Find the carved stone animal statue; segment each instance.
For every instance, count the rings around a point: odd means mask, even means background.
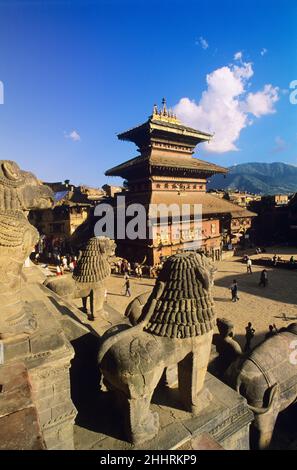
[[[216,350],[216,356],[211,365],[209,369],[210,372],[222,379],[225,373],[228,368],[238,357],[242,355],[242,351],[241,347],[238,342],[234,338],[234,326],[232,322],[225,318],[217,318],[217,325],[219,334],[213,334],[213,344]]]
[[[125,317],[127,317],[132,325],[135,326],[138,322],[139,318],[141,317],[142,311],[149,298],[151,293],[150,294],[150,291],[139,295],[132,300],[128,305],[125,312]]]
[[[255,447],[262,449],[268,448],[271,442],[276,420],[280,412],[284,410],[290,405],[297,401],[297,355],[296,351],[297,339],[297,323],[293,323],[286,328],[283,328],[279,333],[261,343],[250,353],[241,357],[230,366],[225,375],[227,383],[234,388],[243,396],[247,399],[249,406],[254,413],[253,434],[253,438],[255,442]]]
[[[36,321],[30,312],[30,306],[22,302],[22,269],[24,262],[31,252],[39,237],[38,231],[28,222],[26,214],[29,210],[43,208],[50,208],[53,202],[53,194],[49,187],[44,185],[31,173],[21,170],[15,162],[7,160],[0,160],[0,302],[1,306],[0,317],[0,338],[20,334],[33,332],[36,328]]]
[[[89,297],[90,303],[90,319],[93,320],[103,313],[104,309],[105,291],[104,280],[112,274],[108,259],[115,253],[115,242],[105,237],[94,237],[89,240],[79,256],[77,265],[72,276],[65,276],[45,280],[44,285],[63,298],[70,300],[80,298],[82,299],[84,309],[87,311],[87,300]]]
[[[137,325],[120,332],[103,341],[98,356],[99,365],[107,388],[114,391],[122,412],[124,413],[127,437],[134,443],[140,443],[153,438],[159,432],[158,413],[152,413],[150,406],[152,395],[166,367],[178,364],[178,379],[180,398],[187,410],[197,413],[210,402],[210,393],[203,387],[210,353],[213,331],[216,322],[211,291],[214,268],[206,256],[195,253],[175,254],[167,259],[158,277],[156,284],[143,309]]]

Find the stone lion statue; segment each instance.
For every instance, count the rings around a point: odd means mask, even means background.
[[[210,401],[210,393],[203,388],[211,347],[213,331],[216,322],[211,291],[213,280],[214,267],[205,255],[193,253],[174,254],[164,264],[152,292],[141,310],[141,314],[135,326],[103,339],[98,358],[100,368],[105,386],[114,391],[122,411],[125,415],[127,437],[134,443],[140,443],[153,438],[157,434],[159,426],[157,413],[152,413],[150,409],[151,398],[165,368],[178,364],[178,379],[180,398],[187,410],[197,413]]]
[[[51,189],[44,185],[31,173],[21,170],[15,162],[7,160],[0,160],[0,301],[1,305],[0,318],[0,338],[13,335],[33,332],[36,328],[36,322],[30,311],[30,306],[22,302],[22,269],[24,262],[31,252],[39,237],[38,231],[28,222],[26,215],[28,211],[34,209],[52,207],[53,197]]]
[[[44,283],[45,286],[64,298],[71,301],[73,299],[81,298],[83,303],[83,307],[87,312],[87,300],[89,297],[90,303],[90,310],[91,314],[89,318],[93,320],[99,316],[104,310],[105,287],[104,280],[111,275],[111,270],[109,262],[109,257],[113,256],[115,251],[115,241],[105,237],[92,237],[87,243],[85,247],[81,252],[79,256],[77,265],[72,276],[65,276],[52,279],[47,279]]]
[[[254,412],[254,420],[251,427],[251,442],[254,449],[269,449],[273,436],[275,425],[279,414],[290,406],[297,403],[297,353],[296,349],[297,339],[297,323],[292,323],[286,327],[281,328],[278,333],[258,344],[252,351],[240,356],[230,365],[225,374],[225,381],[246,399],[250,410]]]

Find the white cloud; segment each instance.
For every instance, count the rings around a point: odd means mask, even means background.
[[[249,93],[246,99],[245,107],[247,112],[252,113],[255,117],[260,117],[267,114],[271,114],[275,112],[274,104],[278,101],[279,97],[279,87],[274,87],[270,84],[266,84],[263,89],[264,90],[254,93]]]
[[[65,138],[68,138],[75,142],[80,141],[81,139],[80,134],[75,130],[72,131],[68,133],[64,132],[64,134]]]
[[[238,150],[236,143],[240,136],[241,131],[246,127],[253,124],[252,116],[259,118],[261,116],[275,112],[274,105],[278,98],[278,88],[269,85],[265,85],[262,91],[247,94],[246,90],[250,84],[250,78],[254,75],[252,64],[243,62],[240,66],[232,64],[215,70],[206,76],[207,88],[202,94],[200,101],[196,102],[186,97],[182,98],[174,108],[177,115],[185,124],[201,130],[215,134],[213,138],[209,143],[205,145],[205,149],[212,152],[221,153]]]
[[[243,56],[243,54],[240,50],[239,52],[235,53],[234,58],[234,60],[241,61]]]
[[[263,56],[269,51],[265,48],[262,48],[261,53],[260,51],[261,56]]]
[[[206,39],[201,36],[200,36],[198,41],[196,41],[196,45],[199,45],[205,50],[209,48],[209,45]]]
[[[278,135],[275,139],[275,147],[273,149],[273,153],[279,153],[284,151],[287,147],[287,145],[284,139],[283,139],[279,136]]]

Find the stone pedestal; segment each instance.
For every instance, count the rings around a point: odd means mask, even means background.
[[[45,445],[42,434],[39,422],[36,408],[33,402],[32,393],[32,388],[31,388],[27,370],[24,364],[15,362],[10,365],[0,367],[0,450],[38,450],[45,449]]]
[[[74,350],[66,338],[61,326],[42,301],[34,301],[29,303],[32,313],[38,318],[38,328],[35,333],[29,336],[22,336],[1,340],[4,360],[1,367],[10,366],[21,361],[28,372],[28,377],[32,390],[32,399],[36,409],[40,426],[45,444],[47,449],[73,449],[73,427],[76,411],[71,399],[69,370],[71,361],[74,355]]]
[[[76,449],[111,450],[169,450],[198,448],[194,442],[199,441],[199,450],[210,448],[210,440],[213,447],[222,448],[226,450],[249,450],[249,428],[253,418],[253,413],[249,410],[245,399],[212,375],[208,373],[206,379],[205,386],[212,395],[212,400],[208,406],[204,408],[198,416],[194,416],[182,409],[177,389],[162,387],[156,390],[152,401],[151,410],[159,413],[160,427],[158,435],[153,439],[135,447],[128,443],[120,432],[121,426],[121,417],[114,418],[115,412],[112,397],[108,397],[108,392],[101,392],[102,396],[97,400],[102,405],[97,408],[97,415],[100,420],[100,432],[94,432],[94,426],[90,424],[89,430],[86,420],[83,426],[75,425],[75,445]],[[205,435],[211,436],[206,441]]]

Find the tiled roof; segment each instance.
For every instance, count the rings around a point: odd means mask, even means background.
[[[185,124],[180,124],[163,121],[155,120],[151,120],[152,124],[155,124],[175,129],[179,129],[187,131],[191,133],[194,133],[204,135],[208,137],[212,137],[212,134],[201,131],[197,129],[192,128],[184,125]]]
[[[192,157],[170,156],[156,156],[146,157],[138,156],[106,171],[105,174],[107,176],[115,176],[120,175],[121,172],[133,167],[135,167],[146,164],[152,167],[177,168],[177,167],[182,168],[195,170],[213,173],[227,173],[227,169],[217,165]]]
[[[121,196],[126,196],[126,203],[129,204],[135,203],[142,204],[146,207],[150,204],[164,204],[168,206],[171,204],[185,205],[202,204],[202,215],[231,214],[233,218],[246,217],[254,217],[258,215],[235,204],[229,202],[216,196],[212,196],[211,194],[202,192],[186,192],[153,191],[151,195],[147,193],[135,194],[128,192],[121,194]]]
[[[218,173],[227,173],[227,169],[217,165],[210,163],[209,162],[192,157],[188,157],[182,158],[178,156],[176,157],[153,156],[150,160],[151,166],[172,167],[177,167],[207,171]]]
[[[142,124],[138,126],[131,128],[128,130],[118,134],[118,138],[121,140],[130,140],[131,137],[136,134],[143,131],[157,129],[161,127],[169,129],[173,131],[178,134],[186,134],[199,137],[205,140],[209,140],[212,136],[212,134],[208,133],[186,126],[181,123],[177,123],[171,122],[164,120],[164,121],[157,119],[150,119]]]
[[[180,204],[202,204],[202,214],[216,214],[231,213],[234,218],[241,217],[250,217],[258,215],[225,200],[207,193],[181,192],[180,194],[176,193],[164,192],[160,191],[158,192],[153,192],[151,202],[155,204],[162,203],[167,205],[175,203]]]
[[[69,206],[84,206],[88,205],[90,206],[92,205],[92,201],[88,199],[86,195],[81,193],[77,191],[60,191],[62,192],[58,192],[54,193],[54,195],[55,207],[64,205]]]

